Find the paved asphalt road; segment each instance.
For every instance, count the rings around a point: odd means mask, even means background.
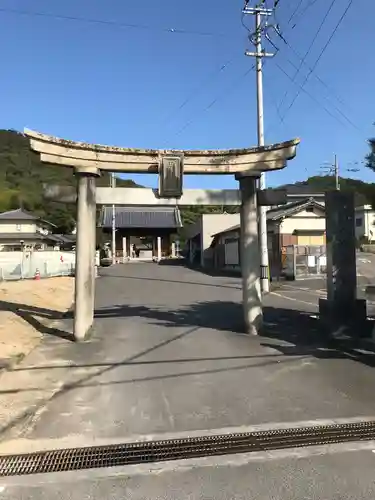
[[[103,269],[97,285],[96,324],[92,342],[78,345],[60,337],[68,323],[50,332],[51,336],[12,372],[1,378],[0,406],[8,411],[2,411],[0,452],[23,451],[33,446],[49,448],[67,445],[88,445],[99,439],[105,442],[154,435],[160,436],[199,431],[266,424],[272,427],[276,423],[375,416],[373,392],[375,381],[374,354],[353,349],[337,350],[325,344],[316,317],[317,301],[322,289],[300,282],[281,287],[265,298],[266,335],[253,339],[241,333],[240,281],[236,278],[212,277],[176,265],[132,264]],[[368,450],[324,450],[314,455],[266,455],[247,461],[240,457],[185,467],[169,466],[156,472],[123,469],[113,478],[110,470],[99,477],[96,471],[82,475],[58,474],[41,478],[29,478],[25,485],[9,480],[0,481],[0,499],[116,498],[242,498],[276,499],[297,498],[373,498],[373,474],[375,455],[371,452],[374,442]]]

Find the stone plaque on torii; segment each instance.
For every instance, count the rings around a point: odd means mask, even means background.
[[[243,298],[244,328],[247,333],[256,334],[262,326],[262,308],[259,278],[260,270],[257,218],[257,198],[256,181],[262,172],[268,172],[284,168],[288,160],[295,158],[298,139],[262,147],[226,150],[195,150],[175,151],[123,148],[90,144],[65,140],[25,129],[25,134],[30,140],[31,149],[40,154],[41,161],[47,164],[59,165],[73,168],[78,179],[77,194],[77,227],[74,336],[77,341],[85,340],[93,324],[94,316],[96,209],[96,178],[100,176],[101,171],[124,173],[148,173],[159,174],[159,196],[175,200],[183,197],[182,183],[184,174],[209,174],[234,175],[240,184],[241,204],[240,214],[241,232],[241,263]]]

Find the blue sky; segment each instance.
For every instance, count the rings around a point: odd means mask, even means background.
[[[62,3],[43,0],[2,0],[0,6],[2,69],[0,92],[2,99],[0,127],[21,130],[26,127],[69,139],[129,147],[172,148],[232,148],[256,145],[256,109],[255,72],[245,74],[254,61],[244,56],[244,50],[250,47],[241,19],[243,0],[192,0],[185,2],[170,0],[147,2],[124,0],[66,0]],[[298,137],[302,140],[297,157],[284,170],[267,175],[268,185],[294,182],[319,173],[321,165],[337,153],[343,174],[375,182],[375,174],[365,168],[355,174],[346,172],[353,162],[362,160],[367,150],[366,139],[375,134],[374,67],[370,50],[375,44],[375,1],[354,2],[305,87],[310,96],[302,92],[281,123],[279,114],[283,115],[299,89],[280,69],[293,76],[300,61],[291,48],[303,56],[311,42],[331,0],[303,0],[299,11],[292,22],[287,21],[300,0],[280,0],[277,11],[277,20],[290,47],[276,38],[272,38],[280,49],[275,58],[266,62],[264,75],[266,144]],[[337,0],[296,80],[301,85],[332,32],[349,0]],[[186,176],[185,187],[237,187],[234,178],[221,176],[202,177]],[[107,21],[108,24],[11,13],[12,9],[37,13]],[[156,181],[152,176],[131,176],[144,185],[154,185]],[[278,114],[277,108],[287,90],[288,95]],[[163,28],[183,30],[190,33],[169,32]],[[254,21],[249,15],[245,20],[251,27]],[[131,24],[139,27],[126,27],[121,24]]]

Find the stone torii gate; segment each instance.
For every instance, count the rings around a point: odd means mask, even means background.
[[[257,198],[256,181],[261,173],[284,168],[288,160],[295,158],[298,139],[268,146],[243,149],[221,150],[172,151],[144,149],[131,149],[89,144],[66,140],[25,129],[25,135],[29,138],[31,149],[40,154],[41,161],[47,164],[59,165],[73,168],[78,179],[77,196],[77,227],[74,336],[77,341],[85,340],[93,324],[94,317],[96,210],[96,178],[100,176],[101,171],[124,173],[151,173],[160,175],[165,157],[169,155],[183,157],[183,174],[232,174],[239,180],[241,196],[240,222],[241,226],[241,257],[244,323],[246,333],[257,334],[262,325],[262,306],[259,282],[260,268],[257,216]]]

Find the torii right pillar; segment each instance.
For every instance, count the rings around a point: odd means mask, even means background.
[[[256,335],[261,332],[263,324],[262,299],[260,285],[260,261],[258,231],[257,196],[256,181],[256,177],[250,176],[237,175],[236,177],[240,184],[241,197],[240,224],[241,229],[240,240],[240,259],[242,279],[243,306],[244,326],[245,332],[252,335]]]
[[[329,337],[335,339],[367,337],[369,328],[367,324],[366,301],[357,299],[356,252],[356,245],[354,219],[355,219],[354,194],[340,191],[326,192],[325,198],[326,220],[327,272],[327,299],[319,299],[319,305],[320,319]]]

